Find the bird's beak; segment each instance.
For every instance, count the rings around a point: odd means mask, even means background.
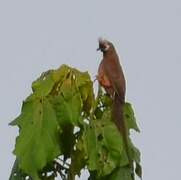
[[[100,47],[95,50],[99,51],[101,50],[101,49]]]

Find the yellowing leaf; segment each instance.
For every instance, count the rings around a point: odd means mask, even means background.
[[[52,76],[53,79],[55,83],[62,81],[67,78],[65,77],[70,73],[71,69],[69,66],[65,65],[61,65],[58,69],[53,71]]]
[[[86,84],[91,81],[90,77],[88,73],[89,72],[81,72],[74,68],[73,69],[73,74],[74,74],[76,78],[75,78],[77,86],[78,87],[84,86]]]
[[[77,94],[78,90],[75,83],[75,81],[70,75],[70,77],[64,80],[61,86],[59,91],[63,96],[65,100],[68,100],[72,98],[75,94],[76,92]]]

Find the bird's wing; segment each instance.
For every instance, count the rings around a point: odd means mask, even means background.
[[[106,75],[111,83],[114,89],[116,94],[118,95],[120,99],[124,101],[125,97],[125,94],[126,88],[124,75],[120,64],[118,59],[112,58],[110,59],[106,59],[106,61],[104,61],[104,66]]]

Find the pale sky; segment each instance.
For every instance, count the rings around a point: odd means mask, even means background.
[[[97,39],[101,36],[113,42],[122,60],[121,60],[127,81],[127,100],[132,103],[135,109],[137,120],[141,130],[140,134],[133,133],[133,137],[134,142],[141,151],[142,155],[143,177],[144,180],[176,180],[180,179],[181,145],[180,141],[181,131],[180,105],[181,99],[181,29],[181,4],[180,0],[113,0],[109,1],[103,0],[80,0],[72,1],[68,0],[64,1],[58,0],[34,0],[28,1],[22,0],[10,1],[0,0],[0,80],[1,84],[0,103],[1,110],[0,115],[0,180],[8,180],[15,157],[11,153],[14,148],[15,138],[18,133],[18,128],[8,126],[9,122],[19,115],[21,108],[22,101],[28,96],[31,91],[31,82],[37,78],[42,72],[52,68],[57,68],[62,64],[66,64],[91,73],[93,79],[96,74],[101,58],[101,54],[95,51],[98,45]],[[86,180],[85,175],[80,179]]]

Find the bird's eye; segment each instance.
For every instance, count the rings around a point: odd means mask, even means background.
[[[104,51],[107,51],[110,47],[107,43],[104,49]]]

